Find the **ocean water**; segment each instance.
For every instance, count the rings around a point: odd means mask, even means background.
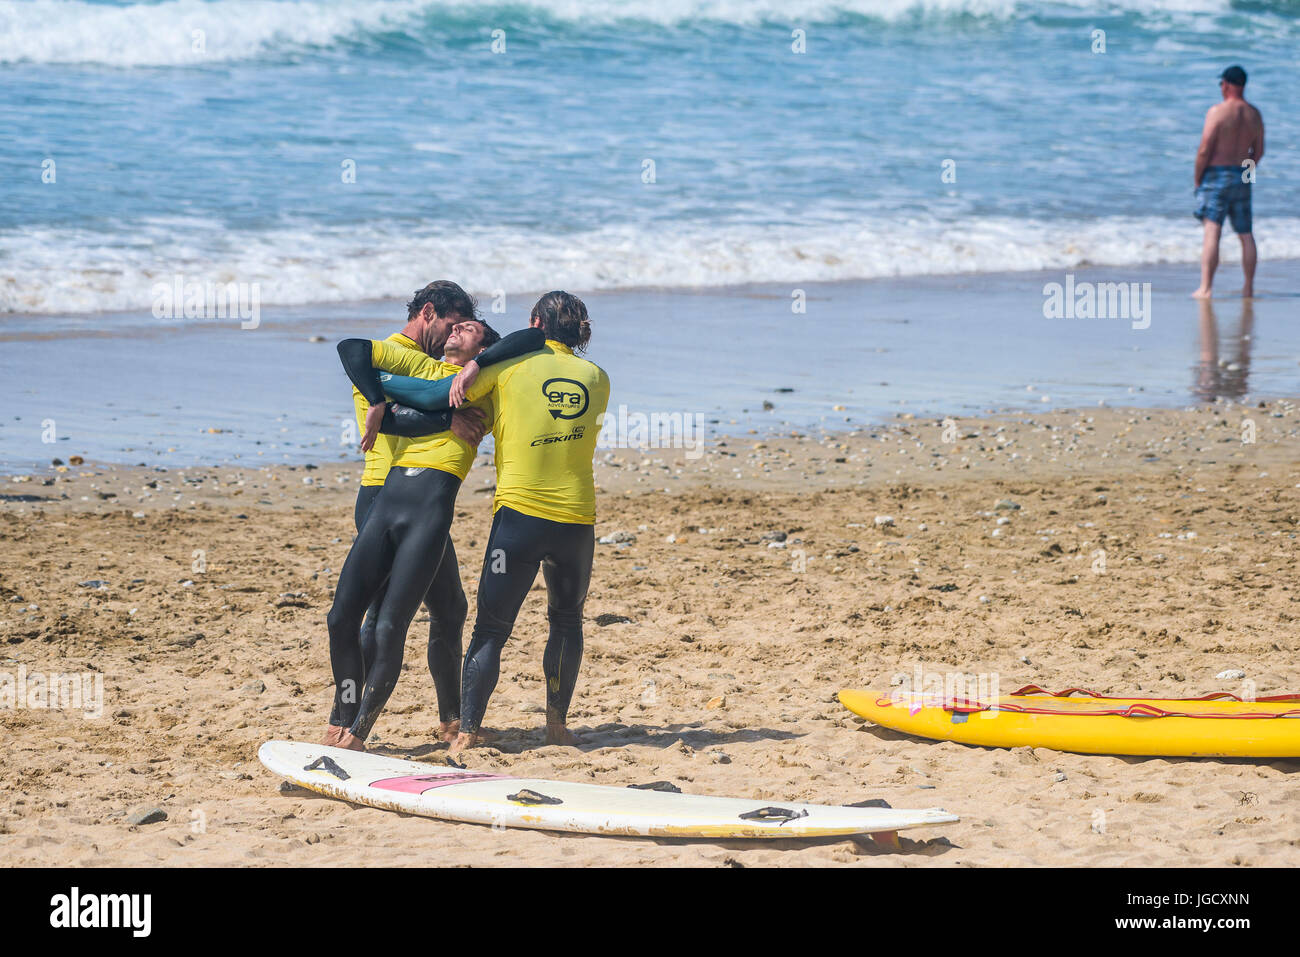
[[[586,294],[594,329],[589,357],[609,372],[614,419],[659,414],[695,423],[706,446],[725,436],[870,429],[905,413],[936,435],[942,419],[1014,411],[1028,413],[1099,406],[1174,407],[1219,400],[1253,406],[1257,400],[1296,395],[1300,369],[1300,262],[1265,263],[1260,298],[1196,302],[1187,297],[1192,276],[1183,266],[1096,267],[1071,273],[1081,282],[1128,280],[1152,283],[1144,320],[1045,318],[1043,287],[1065,278],[1059,272],[907,277],[809,285],[806,314],[792,315],[788,287],[775,283],[717,289],[608,290]],[[156,466],[358,461],[350,385],[340,366],[333,343],[350,336],[383,337],[401,328],[404,313],[399,302],[267,307],[256,330],[227,321],[170,321],[145,316],[27,317],[52,328],[0,334],[0,380],[6,383],[4,414],[0,419],[0,469],[45,469],[55,457]],[[522,327],[532,300],[516,296],[493,322],[506,331]],[[477,485],[491,477],[480,470],[470,480]]]
[[[1256,189],[1256,230],[1265,259],[1300,258],[1300,4],[1286,0],[1140,0],[1028,3],[1000,0],[548,0],[509,3],[417,0],[163,0],[147,3],[0,0],[0,326],[46,316],[149,311],[155,283],[175,280],[256,283],[262,304],[307,305],[405,297],[430,278],[449,276],[483,295],[563,287],[581,291],[799,282],[1194,261],[1200,233],[1192,216],[1191,163],[1205,109],[1217,98],[1217,71],[1239,61],[1252,75],[1246,91],[1268,123],[1268,146]],[[1105,53],[1093,52],[1096,30],[1105,31]],[[957,181],[941,179],[948,160]]]

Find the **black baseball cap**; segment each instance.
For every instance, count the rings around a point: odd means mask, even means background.
[[[1247,75],[1244,69],[1238,65],[1228,66],[1221,74],[1219,78],[1233,85],[1244,87],[1247,81]]]

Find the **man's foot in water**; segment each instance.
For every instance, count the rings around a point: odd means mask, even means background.
[[[341,736],[337,746],[344,749],[363,752],[366,750],[364,746],[364,741],[354,735],[350,732],[345,730]]]
[[[342,736],[347,732],[346,728],[340,726],[328,725],[327,730],[319,743],[324,745],[338,747]]]
[[[1203,286],[1196,289],[1191,295],[1192,298],[1204,299],[1208,299],[1212,298],[1212,289]]]

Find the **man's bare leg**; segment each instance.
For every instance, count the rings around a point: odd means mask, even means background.
[[[439,731],[439,741],[450,744],[455,740],[459,733],[460,725],[460,720],[456,719],[452,721],[444,721],[440,722]]]
[[[1212,294],[1212,283],[1219,261],[1219,246],[1222,224],[1217,224],[1206,218],[1204,223],[1203,246],[1201,260],[1201,283],[1197,290],[1191,295],[1195,298],[1209,298]]]
[[[1242,245],[1242,264],[1244,276],[1244,284],[1241,296],[1247,298],[1253,297],[1253,283],[1257,261],[1257,247],[1252,233],[1238,234]]]

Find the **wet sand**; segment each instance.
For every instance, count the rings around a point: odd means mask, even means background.
[[[1001,687],[1082,685],[1104,693],[1187,696],[1243,686],[1215,675],[1239,668],[1260,695],[1300,690],[1296,535],[1300,532],[1300,407],[1280,400],[1262,407],[1221,404],[1183,411],[1095,410],[955,421],[908,419],[852,432],[724,437],[695,460],[678,451],[601,453],[597,535],[631,532],[635,542],[599,546],[586,622],[587,652],[571,719],[580,749],[542,746],[544,594],[529,595],[486,720],[505,733],[497,746],[469,753],[469,767],[619,786],[667,778],[687,792],[839,804],[881,797],[896,807],[947,807],[962,822],[907,832],[901,852],[851,842],[691,843],[507,831],[407,817],[299,792],[285,793],[255,758],[266,738],[316,739],[332,696],[324,619],[349,541],[358,465],[153,470],[80,465],[6,478],[0,522],[0,672],[102,674],[103,716],[24,708],[0,712],[8,740],[0,780],[9,799],[0,811],[0,861],[12,865],[870,865],[1295,865],[1300,862],[1300,760],[1162,760],[983,749],[906,737],[862,723],[834,700],[840,687],[880,688],[915,669],[997,674]],[[404,675],[370,743],[379,752],[437,761],[436,709],[424,659],[424,613],[410,629]],[[491,468],[478,462],[461,494],[454,533],[471,608],[490,511]],[[158,807],[167,820],[133,826],[127,816]]]

